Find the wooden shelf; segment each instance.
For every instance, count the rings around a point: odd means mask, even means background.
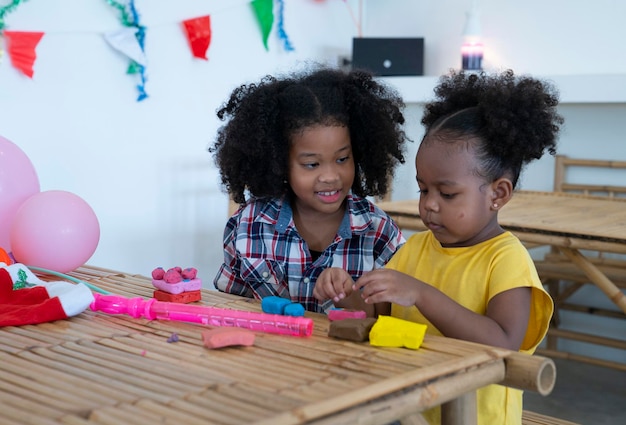
[[[553,82],[560,92],[561,104],[615,103],[626,103],[626,74],[595,74],[593,75],[561,75],[543,76],[537,75],[537,77]],[[438,76],[424,76],[408,77],[402,76],[400,77],[381,77],[382,81],[396,88],[403,97],[406,103],[424,103],[434,98],[433,89],[439,80]]]

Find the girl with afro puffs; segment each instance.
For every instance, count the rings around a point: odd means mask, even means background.
[[[280,78],[266,76],[258,82],[237,87],[217,113],[219,119],[228,122],[218,130],[217,139],[210,149],[220,171],[221,181],[234,201],[241,206],[227,222],[224,232],[224,260],[214,280],[215,287],[221,291],[259,299],[269,296],[279,296],[301,304],[309,311],[325,312],[334,307],[365,310],[370,315],[375,315],[375,306],[365,304],[358,294],[345,295],[364,272],[383,267],[405,241],[399,229],[389,216],[365,197],[385,195],[396,165],[404,162],[404,144],[408,140],[402,128],[404,103],[394,90],[375,80],[369,73],[357,70],[348,72],[316,65],[311,69]],[[337,287],[346,288],[346,292],[334,293]]]
[[[453,72],[443,77],[435,90],[436,100],[426,105],[422,121],[426,131],[415,159],[417,185],[419,189],[419,214],[428,230],[412,235],[385,268],[366,273],[355,285],[355,293],[362,289],[362,296],[367,303],[380,303],[388,306],[378,311],[400,318],[426,324],[428,333],[466,340],[531,354],[546,335],[553,309],[552,300],[543,288],[530,255],[518,239],[498,224],[498,213],[514,195],[521,171],[527,163],[540,158],[546,151],[554,155],[557,135],[563,120],[557,112],[558,94],[550,84],[527,76],[516,77],[511,70],[497,74]],[[478,424],[522,424],[522,391],[497,385],[491,385],[477,392]],[[439,408],[424,413],[431,424],[440,424]]]

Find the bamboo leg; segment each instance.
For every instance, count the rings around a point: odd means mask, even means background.
[[[477,425],[476,391],[471,391],[457,398],[445,403],[441,407],[441,425]]]
[[[562,304],[572,295],[582,287],[585,283],[577,282],[570,282],[567,287],[561,290],[559,294],[557,299],[555,299],[555,303],[558,303],[562,308]]]
[[[421,414],[417,413],[413,414],[404,418],[400,421],[401,425],[429,425],[428,423]]]
[[[561,281],[557,279],[550,279],[545,283],[551,296],[554,301],[554,310],[553,315],[550,326],[553,328],[558,328],[560,321],[560,306],[558,301],[560,289]],[[548,335],[547,340],[547,349],[558,350],[558,338]]]
[[[585,273],[590,280],[592,282],[602,290],[620,309],[626,313],[626,295],[592,263],[582,254],[577,250],[561,247],[558,248],[575,264]]]

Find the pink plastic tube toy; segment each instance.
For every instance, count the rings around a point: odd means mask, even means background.
[[[146,300],[140,297],[131,298],[115,295],[103,295],[94,293],[94,300],[90,306],[93,311],[101,311],[108,314],[127,314],[136,318],[142,317],[152,320],[156,319],[165,320],[198,323],[205,325],[238,327],[268,333],[297,336],[311,336],[313,328],[313,322],[311,318],[252,312],[198,305],[193,305],[159,301],[153,298]]]

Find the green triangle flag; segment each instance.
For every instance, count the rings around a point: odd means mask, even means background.
[[[128,67],[126,73],[129,74],[136,74],[140,72],[139,67],[139,66],[136,61],[131,61],[131,62]]]
[[[268,44],[268,39],[273,23],[274,18],[273,11],[273,0],[253,0],[251,3],[259,23],[260,24],[263,37],[263,42],[265,49],[269,51]]]

